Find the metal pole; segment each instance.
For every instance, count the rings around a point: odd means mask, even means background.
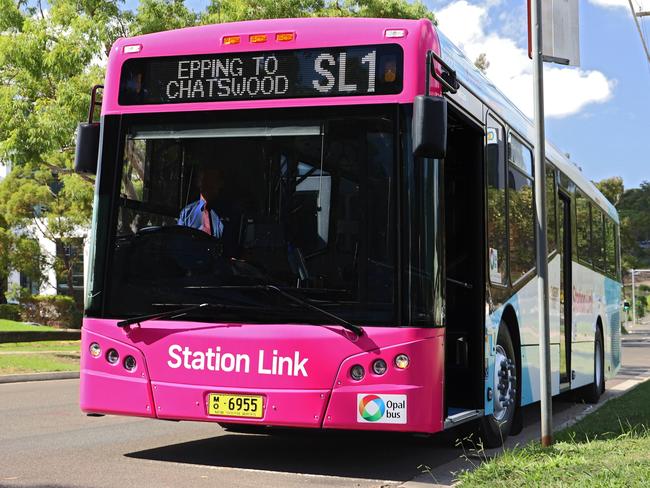
[[[543,80],[542,12],[541,0],[531,0],[531,34],[534,71],[533,73],[534,89],[535,147],[535,193],[537,236],[537,262],[539,309],[538,319],[539,323],[540,383],[541,407],[541,445],[545,447],[550,446],[552,442],[551,364],[550,359],[550,336],[548,298],[548,265],[546,211],[546,198],[545,182],[546,181],[544,107]]]
[[[639,22],[631,0],[628,0],[629,5],[633,16],[633,19],[639,35],[641,39],[642,43],[648,62],[650,62],[650,53],[645,39]],[[643,14],[647,14],[644,11]]]
[[[632,308],[633,324],[635,327],[636,323],[636,310],[635,289],[635,278],[636,270],[632,269],[631,271],[632,277]]]

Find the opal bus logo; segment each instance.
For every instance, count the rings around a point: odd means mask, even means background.
[[[407,395],[364,394],[357,394],[357,421],[361,423],[380,423],[403,424],[407,424]]]
[[[375,422],[382,418],[385,412],[385,403],[378,395],[364,395],[359,402],[359,412],[363,419],[370,422]]]

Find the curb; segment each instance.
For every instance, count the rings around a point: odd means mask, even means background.
[[[42,381],[72,379],[77,379],[81,376],[79,372],[50,372],[46,373],[36,373],[22,374],[4,375],[0,376],[0,384],[21,382]]]
[[[81,330],[77,329],[59,329],[61,330],[33,331],[4,331],[0,332],[0,343],[27,342],[61,340],[81,340]]]

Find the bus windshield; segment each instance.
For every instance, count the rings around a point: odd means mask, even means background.
[[[395,129],[394,116],[374,111],[345,117],[273,118],[193,115],[192,119],[172,115],[134,118],[123,133],[123,153],[111,264],[108,315],[127,316],[166,311],[166,307],[207,302],[228,304],[228,321],[329,323],[328,318],[250,285],[271,285],[283,288],[348,320],[363,324],[393,325],[395,318]]]

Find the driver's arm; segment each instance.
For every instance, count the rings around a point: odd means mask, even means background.
[[[193,205],[191,204],[183,208],[180,213],[177,224],[181,226],[192,227],[191,220]]]

